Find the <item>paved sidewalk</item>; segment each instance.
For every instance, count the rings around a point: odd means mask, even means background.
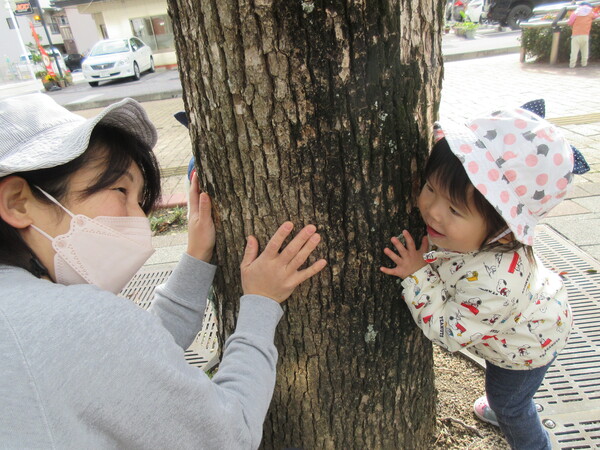
[[[474,39],[467,39],[452,32],[443,35],[442,44],[442,51],[445,63],[455,61],[507,54],[520,53],[520,40],[521,30],[516,31],[505,28],[501,29],[496,25],[481,25],[476,31]]]

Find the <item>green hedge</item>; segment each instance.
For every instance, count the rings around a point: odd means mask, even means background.
[[[521,43],[526,52],[527,58],[534,58],[536,62],[549,62],[553,32],[549,26],[544,28],[526,28],[522,30]],[[558,62],[568,62],[570,55],[570,47],[571,27],[566,26],[561,28],[558,53]],[[589,61],[600,60],[600,23],[594,21],[590,34],[590,48]]]

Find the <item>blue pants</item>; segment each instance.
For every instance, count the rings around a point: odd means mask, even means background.
[[[495,413],[502,432],[512,449],[541,450],[551,450],[549,435],[542,425],[534,403],[533,397],[541,384],[546,373],[551,364],[531,370],[512,370],[501,368],[486,361],[486,394],[489,405]]]

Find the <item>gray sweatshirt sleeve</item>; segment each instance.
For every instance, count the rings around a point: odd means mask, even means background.
[[[184,350],[188,348],[201,328],[208,295],[216,269],[216,267],[188,255],[184,254],[166,283],[157,287],[154,294],[154,298],[149,310],[159,318],[164,326],[173,336],[177,344]]]

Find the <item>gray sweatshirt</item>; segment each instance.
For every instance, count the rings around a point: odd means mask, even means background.
[[[184,353],[201,327],[208,291],[216,268],[185,254],[166,284],[158,287],[149,313],[128,300],[90,285],[65,286],[36,278],[27,271],[9,266],[0,267],[0,448],[70,448],[245,449],[258,447],[262,433],[262,426],[274,389],[277,352],[273,344],[274,330],[282,315],[281,307],[272,299],[250,295],[242,297],[236,331],[227,341],[218,373],[211,381],[204,372],[185,362]]]

